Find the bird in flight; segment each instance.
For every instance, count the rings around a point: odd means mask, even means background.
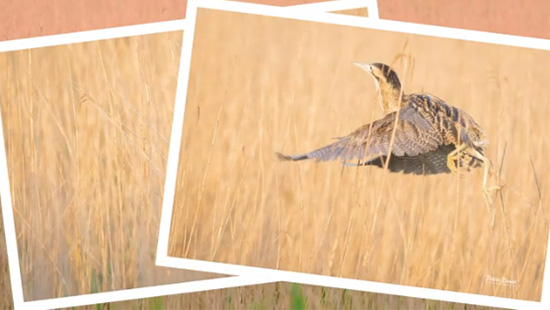
[[[358,166],[372,166],[385,167],[392,172],[401,172],[410,174],[425,175],[445,173],[459,173],[484,165],[483,190],[487,202],[492,204],[489,193],[494,187],[487,187],[487,180],[491,162],[483,153],[488,143],[482,129],[474,119],[465,112],[448,104],[443,100],[431,94],[404,94],[397,73],[388,65],[380,63],[367,64],[363,63],[353,63],[373,76],[377,89],[379,103],[385,115],[383,118],[362,126],[346,136],[341,137],[334,143],[306,153],[294,155],[277,154],[279,159],[296,161],[311,159],[319,161],[340,160],[347,165]]]

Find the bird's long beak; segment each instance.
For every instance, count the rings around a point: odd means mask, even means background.
[[[372,67],[371,65],[367,63],[353,62],[353,64],[359,67],[369,73],[372,73]]]

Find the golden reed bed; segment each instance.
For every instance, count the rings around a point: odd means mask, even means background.
[[[26,300],[49,298],[210,278],[210,274],[159,268],[154,265],[173,108],[181,46],[182,32],[170,33],[34,49],[0,54],[0,66],[5,69],[0,77],[0,98],[24,292]]]
[[[159,284],[203,277],[209,275],[153,267],[173,106],[182,33],[170,33],[0,54],[0,65],[6,69],[0,77],[0,99],[8,156],[8,161],[25,296],[28,300],[119,289],[126,287]],[[287,307],[292,295],[290,284],[281,283],[117,303],[112,306],[148,309],[152,307],[183,308],[210,305],[235,309],[245,307]],[[450,308],[452,304],[425,300],[306,286],[302,288],[308,307],[330,309],[337,307],[363,308],[368,307],[410,308],[427,307]],[[5,250],[1,250],[0,257],[3,266],[0,279],[0,308],[11,308],[11,297]],[[357,107],[374,98],[367,79],[358,83]],[[0,236],[0,248],[5,249],[4,239]],[[327,141],[319,133],[319,143]],[[289,143],[286,150],[293,150]],[[358,74],[357,79],[366,78]],[[335,127],[339,131],[348,129]]]
[[[522,299],[540,300],[548,232],[548,162],[546,158],[550,148],[546,134],[550,92],[547,87],[550,55],[543,51],[404,34],[200,9],[195,39],[171,232],[169,255],[221,262]],[[279,162],[273,152],[300,153],[325,145],[334,137],[345,135],[361,125],[381,116],[373,81],[351,62],[390,62],[409,58],[407,67],[402,60],[394,63],[407,92],[429,92],[468,112],[481,124],[491,142],[487,152],[498,170],[502,166],[500,181],[506,185],[501,198],[497,196],[495,226],[485,206],[481,191],[482,169],[462,176],[446,175],[423,177],[389,174],[378,168],[343,168],[340,163]]]

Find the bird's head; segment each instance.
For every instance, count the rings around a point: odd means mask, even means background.
[[[374,79],[378,92],[379,102],[383,111],[387,114],[399,110],[403,104],[401,84],[396,72],[388,65],[380,63],[373,63],[371,64],[354,62],[354,64],[369,73]]]
[[[385,64],[379,63],[371,63],[373,64],[355,62],[354,64],[369,73],[374,79],[377,85],[383,86],[385,83],[386,85],[396,89],[401,89],[401,84],[398,76],[396,72],[389,66]]]

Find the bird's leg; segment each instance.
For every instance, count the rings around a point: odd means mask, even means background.
[[[487,186],[487,183],[490,171],[493,167],[491,161],[486,157],[474,149],[470,148],[467,151],[470,155],[482,161],[484,166],[484,173],[482,187],[484,198],[487,204],[488,209],[490,213],[492,213],[491,208],[493,204],[493,201],[491,197],[491,191],[498,191],[502,189],[502,186],[498,185]]]
[[[450,169],[452,173],[459,173],[459,171],[455,162],[456,161],[458,162],[460,159],[460,153],[466,149],[467,145],[466,144],[462,144],[454,150],[447,155],[447,165],[449,169]]]

